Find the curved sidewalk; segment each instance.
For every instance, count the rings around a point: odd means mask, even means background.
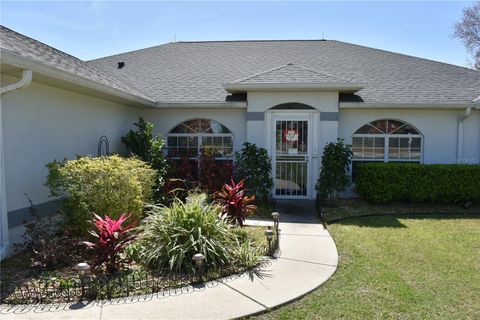
[[[244,274],[240,276],[208,283],[202,286],[190,287],[152,295],[93,302],[86,305],[78,304],[11,306],[3,305],[0,309],[0,316],[3,320],[10,319],[166,319],[227,319],[247,316],[273,308],[298,298],[310,292],[330,278],[337,268],[338,256],[335,244],[329,233],[316,218],[314,214],[296,215],[293,207],[281,210],[280,254],[278,258],[270,260],[265,267]],[[266,224],[261,221],[250,221],[251,224]]]

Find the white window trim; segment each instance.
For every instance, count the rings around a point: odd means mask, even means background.
[[[424,163],[424,138],[420,131],[410,124],[409,123],[399,119],[379,119],[368,122],[367,124],[375,128],[371,123],[376,121],[383,120],[392,120],[399,121],[403,123],[403,125],[395,130],[394,132],[398,130],[403,126],[408,125],[415,129],[419,133],[415,134],[406,134],[384,133],[357,134],[354,133],[352,136],[352,147],[353,145],[353,138],[359,137],[360,138],[380,138],[384,139],[384,159],[377,159],[370,158],[356,159],[352,157],[352,162],[407,162]],[[420,159],[389,159],[389,142],[390,138],[403,138],[401,137],[416,138],[420,138]],[[358,130],[366,125],[362,125]]]
[[[169,146],[168,145],[168,137],[194,137],[198,138],[197,152],[197,156],[187,158],[190,160],[198,160],[201,154],[202,147],[203,143],[203,137],[231,137],[232,141],[232,156],[228,157],[214,157],[215,160],[233,160],[233,155],[234,135],[231,133],[170,133],[166,135],[166,151],[168,155]],[[179,160],[183,157],[169,157],[169,159],[175,160]]]

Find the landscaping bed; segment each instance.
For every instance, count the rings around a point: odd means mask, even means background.
[[[71,252],[71,259],[53,267],[45,268],[38,266],[32,266],[32,261],[36,260],[31,251],[25,250],[14,255],[2,261],[2,271],[0,275],[1,289],[1,302],[11,304],[38,303],[58,303],[75,301],[81,299],[89,300],[118,298],[134,295],[149,294],[178,288],[193,284],[217,279],[238,274],[252,268],[261,267],[264,262],[260,259],[250,265],[232,264],[210,269],[206,266],[205,272],[201,274],[197,272],[183,272],[164,270],[153,270],[133,261],[123,264],[122,269],[114,274],[107,274],[102,270],[90,271],[82,277],[75,268],[77,262],[86,262],[93,266],[95,257],[87,251]],[[247,226],[234,232],[241,232],[244,239],[252,242],[259,251],[266,255],[270,254],[265,234],[267,227],[251,226]]]
[[[272,184],[270,176],[271,164],[265,149],[247,143],[226,162],[218,159],[207,149],[192,160],[190,155],[178,154],[172,159],[165,158],[165,141],[153,131],[153,124],[140,119],[135,125],[136,130],[130,130],[121,140],[127,151],[126,155],[90,156],[79,156],[75,159],[55,160],[47,164],[48,172],[45,183],[53,197],[59,198],[60,207],[54,218],[40,218],[32,201],[30,211],[34,219],[25,225],[24,242],[15,248],[15,255],[2,262],[1,285],[1,302],[13,304],[67,302],[80,299],[103,299],[158,292],[239,273],[260,266],[263,255],[272,255],[278,246],[278,233],[263,227],[244,227],[246,217],[255,214],[271,216],[268,194]],[[233,167],[233,156],[237,160]]]

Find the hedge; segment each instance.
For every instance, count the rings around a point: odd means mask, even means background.
[[[393,201],[400,201],[450,203],[456,203],[468,201],[480,202],[480,165],[452,164],[439,164],[431,165],[407,163],[366,163],[359,166],[356,182],[357,192],[361,198],[371,202],[382,203]]]

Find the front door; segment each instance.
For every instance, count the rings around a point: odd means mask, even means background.
[[[275,136],[274,140],[275,142],[273,155],[274,169],[274,198],[296,198],[300,199],[309,197],[310,170],[309,166],[310,152],[310,141],[309,118],[297,118],[295,119],[274,119]]]

